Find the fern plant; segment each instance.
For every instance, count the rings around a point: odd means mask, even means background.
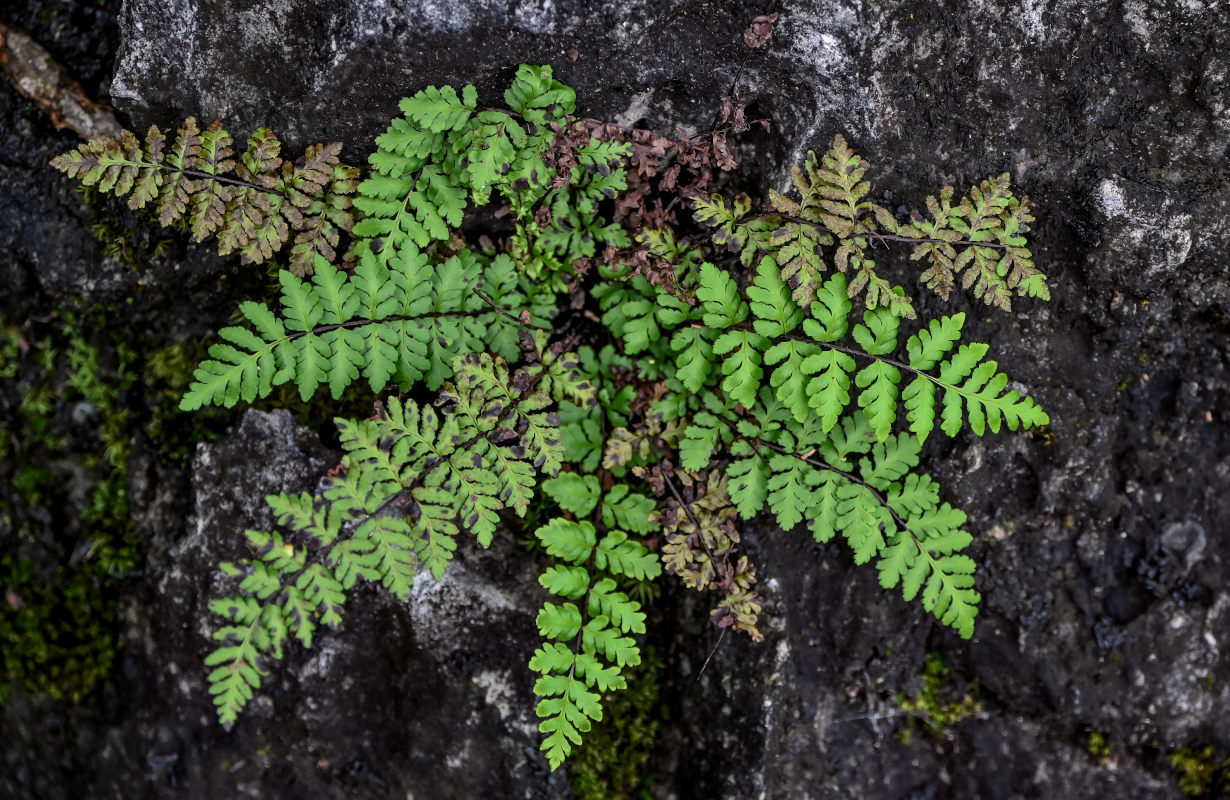
[[[234,141],[217,120],[202,131],[191,116],[179,129],[174,143],[168,151],[166,138],[156,125],[149,128],[143,148],[136,136],[126,130],[119,141],[92,141],[53,159],[52,166],[101,192],[129,198],[128,207],[139,211],[152,203],[161,226],[186,225],[197,242],[217,235],[220,255],[238,252],[243,263],[261,263],[269,259],[289,241],[291,230],[297,231],[288,261],[291,271],[300,276],[310,271],[317,256],[333,260],[341,231],[350,231],[353,225],[352,200],[359,170],[340,162],[341,143],[311,145],[295,163],[280,158],[281,144],[271,130],[261,127],[247,141],[246,149],[237,161],[232,158]]]
[[[637,665],[655,580],[670,573],[691,589],[715,593],[711,621],[760,641],[764,600],[739,522],[767,512],[787,531],[805,523],[818,543],[842,537],[857,564],[875,563],[880,584],[915,600],[966,639],[972,636],[979,602],[966,515],[942,500],[938,483],[919,469],[924,444],[938,430],[948,436],[1034,428],[1050,422],[1044,410],[1014,388],[981,342],[962,342],[963,312],[916,323],[917,309],[872,255],[900,243],[927,266],[918,279],[947,300],[958,282],[985,304],[1007,310],[1013,297],[1049,297],[1028,247],[1031,202],[1011,194],[1007,175],[982,182],[959,201],[948,186],[906,220],[870,201],[869,167],[841,137],[792,172],[798,200],[773,192],[760,210],[747,197],[692,191],[693,218],[674,227],[623,227],[606,219],[673,221],[668,205],[637,215],[618,205],[629,147],[604,124],[574,120],[575,95],[545,67],[521,66],[504,97],[507,110],[481,107],[474,87],[429,87],[401,101],[401,114],[377,140],[366,180],[338,161],[335,146],[312,147],[297,166],[281,163],[273,134],[258,130],[237,163],[220,124],[200,132],[189,119],[169,154],[153,128],[143,152],[134,136],[90,144],[56,159],[57,168],[141,207],[153,201],[166,225],[184,219],[198,239],[212,235],[253,263],[272,258],[297,229],[277,306],[249,300],[238,309],[246,323],[221,329],[180,408],[251,403],[292,382],[305,400],[326,385],[337,399],[359,381],[387,397],[368,420],[336,420],[345,457],[317,493],[267,498],[283,530],[247,532],[252,557],[221,565],[238,589],[210,606],[223,619],[206,665],[220,721],[231,726],[292,638],[309,648],[320,626],[337,627],[354,583],[366,579],[404,599],[424,571],[441,578],[465,528],[485,547],[502,528],[535,509],[533,539],[549,562],[538,579],[545,596],[535,620],[542,642],[529,658],[546,760],[557,769],[601,718],[606,695],[626,686],[625,670]],[[638,140],[635,202],[645,210],[652,174],[674,193],[680,169],[646,161],[655,149]],[[677,143],[711,189],[712,158],[727,170],[737,163],[723,134],[711,144]],[[498,203],[496,240],[464,236],[466,211]]]
[[[713,228],[713,241],[736,253],[744,267],[752,268],[764,254],[775,257],[796,301],[804,306],[810,304],[828,267],[823,249],[830,246],[833,267],[851,275],[847,288],[850,298],[865,293],[867,308],[887,307],[897,316],[916,318],[912,301],[877,273],[872,243],[899,242],[915,243],[911,258],[930,263],[919,279],[947,301],[961,272],[962,288],[972,289],[978,300],[1009,312],[1013,295],[1050,299],[1045,276],[1034,265],[1025,235],[1033,221],[1030,199],[1013,196],[1008,173],[984,181],[953,206],[954,188],[945,186],[938,197],[926,198],[927,217],[916,211],[902,224],[887,209],[867,199],[872,185],[863,179],[870,166],[851,150],[843,136],[837,134],[829,150],[820,159],[810,150],[805,163],[792,169],[792,181],[801,198],[796,201],[772,190],[767,211],[752,214],[751,202],[742,196],[728,203],[721,195],[694,196],[696,219]]]
[[[221,723],[231,725],[261,683],[264,663],[281,658],[290,637],[310,648],[318,625],[339,625],[347,593],[359,579],[378,583],[399,599],[406,599],[421,568],[439,579],[454,554],[459,528],[471,531],[481,546],[489,546],[504,508],[523,516],[532,497],[536,474],[555,475],[563,458],[556,419],[547,409],[554,401],[541,387],[546,376],[557,395],[586,392],[563,357],[512,372],[500,357],[473,354],[457,359],[455,381],[446,383],[434,404],[422,405],[392,397],[373,420],[336,420],[345,455],[337,475],[326,479],[319,494],[271,495],[267,501],[288,533],[247,531],[255,558],[221,565],[224,572],[239,579],[238,594],[211,601],[210,608],[226,622],[213,635],[221,644],[207,658],[210,685]]]

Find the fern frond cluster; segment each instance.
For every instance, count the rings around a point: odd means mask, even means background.
[[[906,223],[899,223],[891,212],[869,199],[872,184],[863,179],[870,166],[856,154],[840,134],[821,158],[810,151],[804,165],[794,167],[791,178],[799,197],[798,201],[773,191],[766,212],[753,214],[750,201],[741,197],[729,202],[719,194],[693,196],[696,218],[713,229],[713,241],[738,254],[742,265],[750,269],[766,254],[778,262],[797,302],[805,306],[811,302],[830,266],[823,248],[830,248],[831,267],[848,276],[847,289],[850,298],[864,293],[868,309],[886,308],[899,317],[916,318],[913,302],[877,272],[872,245],[884,241],[915,242],[911,260],[926,260],[929,266],[919,279],[947,301],[958,279],[982,302],[1009,312],[1013,295],[1050,299],[1045,276],[1035,266],[1025,236],[1033,221],[1031,200],[1012,195],[1008,173],[984,181],[954,205],[952,186],[926,199],[927,217],[914,210]]]
[[[784,270],[768,256],[761,258],[751,283],[742,287],[731,273],[706,261],[700,267],[695,306],[637,279],[609,285],[609,294],[639,295],[639,304],[625,300],[607,312],[628,352],[644,352],[675,366],[657,406],[659,415],[687,422],[677,448],[681,466],[695,475],[716,468],[725,473],[733,505],[744,520],[769,509],[785,529],[807,519],[818,542],[828,541],[838,531],[850,543],[859,564],[888,552],[899,555],[912,571],[904,591],[911,600],[919,591],[912,581],[926,579],[925,606],[965,636],[971,635],[978,596],[972,589],[972,561],[954,553],[970,541],[958,528],[965,521],[931,504],[895,508],[888,498],[896,482],[918,463],[919,448],[938,425],[950,437],[967,428],[977,434],[1049,424],[1049,418],[1033,401],[1005,388],[1009,380],[981,343],[959,344],[963,313],[936,319],[901,342],[900,318],[886,306],[865,310],[859,323],[851,325],[852,304],[844,275],[837,271],[820,284],[806,308],[797,303]],[[667,540],[679,555],[672,571],[710,581],[699,544]],[[893,587],[904,573],[895,566],[880,571],[882,584]],[[855,466],[848,460],[852,452],[872,455]],[[721,550],[720,538],[704,539],[713,550]],[[901,421],[909,431],[892,434]],[[935,557],[917,558],[924,549]]]
[[[253,262],[268,260],[297,232],[277,304],[243,302],[243,324],[223,328],[182,401],[183,410],[256,401],[291,383],[305,401],[326,384],[336,399],[360,382],[379,394],[395,389],[369,420],[336,420],[345,457],[317,493],[268,497],[282,530],[247,532],[252,558],[222,565],[239,588],[210,606],[224,620],[206,664],[219,718],[230,726],[292,638],[310,647],[320,626],[336,627],[355,582],[371,581],[404,600],[423,571],[441,577],[467,529],[484,548],[509,520],[534,512],[534,540],[549,561],[538,581],[547,594],[535,619],[542,642],[529,657],[546,760],[557,769],[602,716],[605,697],[626,686],[625,670],[638,664],[648,602],[663,571],[718,598],[711,621],[763,640],[755,548],[738,523],[768,513],[786,531],[805,523],[818,543],[844,539],[858,565],[874,563],[881,585],[914,600],[966,639],[972,636],[979,602],[966,515],[942,500],[939,485],[919,468],[923,445],[936,433],[981,435],[1047,425],[1048,414],[1011,384],[983,343],[963,341],[963,312],[914,323],[918,310],[877,259],[897,244],[926,266],[919,279],[946,300],[959,282],[985,304],[1007,311],[1013,298],[1050,296],[1027,243],[1032,203],[1012,194],[1007,174],[984,181],[959,200],[950,186],[902,220],[872,200],[867,165],[842,138],[792,171],[797,200],[774,191],[759,211],[747,197],[713,193],[712,166],[735,167],[723,130],[710,145],[640,136],[630,201],[624,162],[630,150],[612,126],[572,119],[576,96],[545,67],[521,66],[504,97],[505,111],[481,106],[475,87],[428,87],[400,101],[400,115],[377,140],[365,180],[337,160],[337,146],[315,146],[295,166],[280,160],[278,141],[262,128],[237,160],[219,124],[202,131],[189,119],[169,151],[155,128],[144,147],[129,133],[120,142],[93,142],[56,159],[57,168],[141,207],[153,202],[164,225],[179,221]],[[703,175],[689,186],[695,224],[676,224],[677,193],[664,202],[644,176],[662,174],[661,191],[683,192],[675,156]],[[498,229],[471,245],[461,230],[468,210],[495,203]]]
[[[393,383],[405,390],[420,380],[433,390],[450,376],[453,358],[470,352],[495,352],[510,360],[517,358],[518,325],[545,326],[556,313],[555,291],[575,260],[593,256],[596,243],[627,244],[623,230],[603,224],[596,205],[625,186],[620,163],[627,148],[593,139],[578,147],[566,175],[545,163],[575,103],[573,92],[552,78],[550,69],[524,66],[505,96],[513,111],[478,110],[475,89],[429,88],[401,101],[402,114],[378,140],[370,177],[358,184],[355,208],[364,216],[353,228],[356,265],[348,275],[317,253],[311,284],[283,271],[281,315],[254,301],[240,307],[250,327],[225,327],[180,407],[190,411],[207,404],[228,405],[267,396],[275,386],[294,381],[305,400],[326,383],[335,399],[361,375],[376,393]],[[447,247],[470,203],[482,206],[495,196],[509,204],[516,227],[506,252],[494,255],[469,247],[450,254]]]
[[[429,87],[400,102],[402,113],[376,141],[378,150],[370,157],[371,177],[359,184],[355,205],[366,217],[355,226],[359,254],[374,250],[382,263],[394,258],[405,241],[422,248],[446,240],[461,224],[467,204],[484,205],[497,197],[508,204],[515,227],[509,250],[527,277],[534,280],[567,268],[578,258],[592,257],[598,244],[626,245],[627,238],[621,227],[604,224],[597,205],[627,187],[621,165],[628,147],[591,138],[575,151],[574,165],[563,175],[546,162],[559,160],[552,151],[575,106],[575,92],[554,79],[550,67],[522,66],[504,97],[510,111],[478,108],[476,88],[466,85],[459,94],[451,87]]]
[[[143,147],[137,136],[125,130],[120,140],[91,141],[52,160],[52,166],[102,192],[129,198],[128,206],[136,211],[152,204],[162,227],[184,223],[198,242],[216,235],[220,254],[239,253],[243,263],[261,263],[273,257],[295,234],[288,261],[289,268],[299,276],[311,271],[316,256],[334,260],[340,231],[350,232],[353,224],[352,200],[357,184],[358,169],[340,162],[341,143],[311,145],[296,162],[281,159],[281,144],[271,130],[261,127],[248,139],[244,152],[235,160],[234,141],[217,120],[202,131],[193,117],[186,119],[171,146],[157,126],[150,127]]]

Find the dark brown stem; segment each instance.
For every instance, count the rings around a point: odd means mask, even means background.
[[[887,234],[876,231],[863,232],[849,238],[865,237],[881,241],[892,241],[918,244],[927,243],[972,246],[1007,249],[1013,246],[990,242],[977,242],[967,239],[952,241],[941,239],[908,237],[895,234]],[[737,221],[740,223],[755,219],[775,217],[809,227],[826,233],[830,232],[820,223],[775,211],[764,211],[742,217]]]
[[[511,314],[511,313],[499,305],[478,288],[473,288],[474,293],[490,306],[492,309],[509,320],[514,324],[520,327],[546,331],[550,331],[553,329],[524,322]]]
[[[718,571],[718,563],[705,538],[702,527],[691,511],[690,506],[683,498],[664,470],[662,474],[664,482],[693,524],[702,547],[710,561],[716,579]]]
[[[888,510],[901,529],[910,533],[917,541],[917,537],[908,526],[903,518],[898,515],[889,504],[885,496],[864,480],[854,474],[813,458],[795,453],[777,444],[758,438],[746,440],[759,452],[761,445],[780,453],[791,456],[819,469],[830,471],[867,489],[876,499],[883,506]]]
[[[360,318],[341,323],[336,323],[314,327],[311,331],[292,331],[287,334],[287,340],[293,340],[309,334],[318,335],[339,329],[352,329],[385,322],[403,322],[424,319],[451,317],[469,317],[485,315],[492,312],[484,310],[477,311],[432,312],[411,316],[401,315],[391,316],[379,319]]]

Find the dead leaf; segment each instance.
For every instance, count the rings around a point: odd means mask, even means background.
[[[729,124],[735,133],[747,131],[749,127],[745,118],[745,104],[732,96],[722,96],[719,115],[721,123]]]
[[[50,53],[23,31],[0,23],[0,63],[18,92],[36,103],[49,117],[56,128],[70,128],[87,140],[120,138],[122,127],[109,108],[95,103],[87,97],[83,89],[53,57]]]
[[[719,168],[724,171],[733,171],[738,165],[741,157],[729,147],[725,131],[714,133],[712,138],[716,162]]]
[[[778,13],[760,16],[753,19],[743,36],[745,44],[751,48],[758,48],[764,45],[772,35],[775,23],[779,17]]]

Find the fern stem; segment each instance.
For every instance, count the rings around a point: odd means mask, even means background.
[[[694,515],[689,504],[683,498],[664,470],[662,476],[665,484],[687,515],[693,525],[699,540],[706,554],[709,559],[715,575],[717,574],[718,566],[716,559],[705,538],[702,527]]]
[[[208,173],[193,169],[177,167],[158,162],[133,161],[125,159],[117,159],[111,163],[137,168],[155,168],[160,170],[179,174],[194,178],[220,182],[251,189],[264,194],[286,197],[285,193],[242,180],[221,175]]]
[[[423,319],[429,319],[451,317],[468,317],[481,316],[492,312],[485,310],[477,311],[449,311],[429,312],[417,315],[396,315],[377,319],[363,318],[353,319],[343,323],[334,323],[315,327],[307,331],[290,331],[285,338],[277,341],[290,341],[310,334],[317,335],[339,329],[351,329],[363,327],[369,325],[390,322],[408,322]],[[497,311],[501,311],[515,321],[506,311],[496,308]]]
[[[551,332],[552,328],[536,325],[530,322],[526,322],[514,316],[506,309],[500,306],[492,299],[475,286],[472,291],[495,311],[509,320],[514,324],[520,327]]]
[[[1000,249],[1008,249],[1015,246],[991,242],[977,242],[964,238],[954,241],[931,238],[916,238],[903,236],[896,234],[888,234],[875,231],[869,231],[850,238],[856,239],[863,236],[878,240],[921,244],[926,243],[971,246],[986,247]],[[746,216],[738,220],[739,224],[755,219],[775,217],[827,233],[829,232],[822,224],[802,218],[774,211],[770,212],[765,211]]]

